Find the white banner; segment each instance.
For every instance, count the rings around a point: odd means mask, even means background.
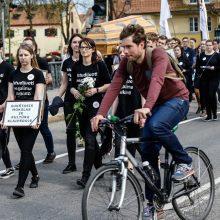
[[[168,37],[169,38],[171,38],[171,36],[168,24],[168,19],[172,17],[170,12],[170,8],[167,0],[161,0],[160,18],[160,35],[164,35]]]
[[[209,35],[207,21],[207,14],[206,7],[204,1],[205,0],[200,0],[200,30],[202,34],[202,40],[207,40],[209,39]]]

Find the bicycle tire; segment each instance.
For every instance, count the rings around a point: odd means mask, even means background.
[[[129,219],[133,220],[137,219],[138,220],[142,219],[143,201],[144,197],[140,185],[137,180],[135,176],[129,171],[127,177],[125,197],[122,206],[119,210],[108,210],[108,206],[111,194],[112,177],[113,173],[117,175],[121,172],[118,165],[114,164],[108,164],[98,169],[95,174],[91,177],[87,183],[83,193],[81,208],[82,208],[82,220],[114,219]],[[116,192],[114,201],[114,205],[118,204],[120,197],[120,190]]]
[[[204,220],[209,214],[212,208],[213,203],[215,194],[215,187],[213,169],[209,159],[205,153],[201,150],[195,147],[187,147],[186,150],[188,154],[192,157],[193,161],[193,167],[195,172],[194,177],[198,178],[199,186],[196,190],[190,193],[190,200],[188,196],[184,195],[179,198],[173,200],[172,202],[174,209],[179,217],[183,220]],[[195,180],[192,175],[186,184],[193,186],[192,184],[197,185]],[[185,183],[182,183],[182,187],[183,185]]]

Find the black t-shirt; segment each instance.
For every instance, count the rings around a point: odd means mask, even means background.
[[[41,83],[45,84],[45,80],[42,71],[41,71],[37,69],[33,68],[30,72],[26,73],[21,72],[20,69],[17,69],[10,74],[9,78],[9,82],[12,83],[13,83],[15,98],[15,100],[33,100],[35,92],[36,84],[40,84]]]
[[[94,88],[95,86],[95,88],[103,86],[105,84],[109,84],[110,82],[110,76],[107,67],[103,61],[99,61],[95,64],[92,64],[88,66],[86,66],[78,62],[75,64],[73,69],[72,76],[72,85],[71,87],[78,89],[79,85],[82,81],[84,78],[89,77],[93,78],[95,82]],[[104,94],[98,93],[90,97],[86,97],[85,101],[86,107],[87,109],[91,109],[98,110],[99,107]]]
[[[75,98],[74,97],[70,92],[72,81],[72,73],[73,67],[76,62],[72,60],[72,57],[70,57],[64,61],[62,67],[61,71],[66,72],[63,74],[67,74],[68,82],[68,83],[64,99],[65,102],[75,102]]]
[[[4,60],[1,64],[0,62],[0,104],[4,103],[5,99],[7,98],[8,88],[8,79],[11,72],[14,71],[14,67],[6,62]]]
[[[186,56],[184,55],[182,56],[177,58],[178,62],[179,65],[182,70],[183,70],[184,68],[185,72],[183,72],[184,76],[188,79],[190,76],[191,78],[190,70],[191,72],[191,66],[190,62]]]
[[[214,54],[210,55],[206,55],[205,53],[201,53],[199,59],[197,60],[196,67],[199,75],[201,75],[201,79],[207,80],[208,79],[214,79],[218,80],[220,75],[220,56],[219,54],[215,52]],[[207,66],[214,66],[214,70],[203,68]]]
[[[125,117],[131,114],[134,114],[134,110],[142,107],[141,100],[141,96],[139,92],[133,83],[132,76],[129,76],[119,93],[118,98],[118,106],[115,115],[121,118]]]
[[[36,55],[36,59],[39,67],[41,70],[47,70],[49,74],[50,72],[51,74],[51,71],[47,62],[46,59],[43,58],[38,55]]]

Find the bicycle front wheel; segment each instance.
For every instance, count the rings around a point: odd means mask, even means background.
[[[180,191],[183,195],[173,200],[173,206],[178,216],[183,220],[203,220],[207,217],[211,210],[213,204],[215,192],[215,185],[214,180],[213,169],[209,159],[204,152],[195,147],[187,147],[186,150],[188,154],[192,157],[195,174],[191,177],[186,182],[179,184],[179,188],[184,189]]]
[[[83,220],[105,220],[109,219],[113,220],[115,219],[120,220],[124,219],[129,220],[140,220],[142,215],[143,205],[143,194],[138,184],[136,179],[133,174],[129,170],[128,173],[126,183],[126,187],[125,196],[121,208],[119,209],[116,208],[119,203],[121,196],[121,187],[120,182],[122,177],[119,170],[118,166],[113,164],[109,164],[102,167],[98,169],[95,175],[90,179],[86,185],[83,195],[82,202],[82,214]],[[117,190],[115,194],[114,198],[112,202],[110,202],[112,198],[112,185],[116,178],[117,180]],[[109,204],[112,204],[110,209]]]

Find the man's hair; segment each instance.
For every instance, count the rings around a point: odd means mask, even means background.
[[[146,39],[145,32],[143,27],[137,24],[130,24],[126,26],[125,26],[120,34],[120,40],[124,40],[122,39],[126,38],[130,36],[134,36],[131,38],[133,38],[133,42],[138,45],[139,44],[140,44],[143,40],[145,44],[146,43]]]
[[[189,38],[185,36],[185,37],[182,38],[182,41],[186,39],[189,40]]]
[[[219,44],[219,40],[217,39],[215,39],[214,38],[213,43],[216,42],[218,44]]]
[[[193,40],[196,44],[197,39],[196,41],[196,38],[191,37],[190,40]]]
[[[3,42],[0,38],[0,48],[4,47],[3,46]]]
[[[167,36],[163,35],[161,35],[157,38],[163,40],[166,40],[167,43],[168,39]]]
[[[146,40],[150,40],[154,42],[157,41],[158,41],[158,34],[154,32],[149,32],[147,33],[146,34]]]
[[[23,41],[24,43],[24,41],[28,41],[28,40],[32,41],[33,45],[35,48],[34,53],[37,54],[38,48],[38,46],[34,38],[30,36],[26,37],[25,37]]]
[[[206,45],[208,43],[212,43],[213,46],[213,41],[209,39],[210,40],[206,40]]]
[[[181,45],[181,42],[179,38],[174,37],[171,39],[175,41],[176,42],[177,42],[178,45]]]

